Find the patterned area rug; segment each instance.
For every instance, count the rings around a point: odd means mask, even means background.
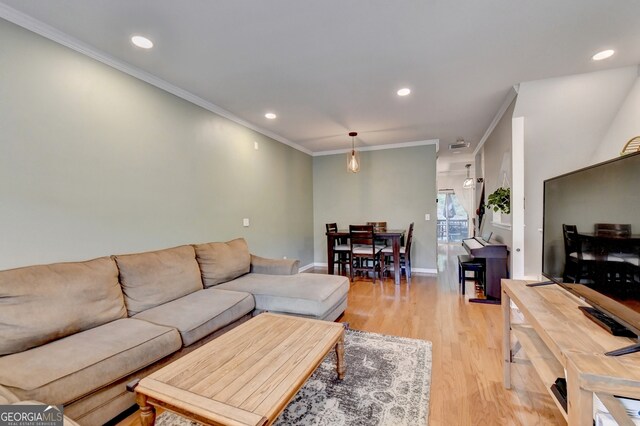
[[[345,357],[347,372],[344,381],[337,380],[335,361],[335,351],[331,351],[273,425],[363,426],[378,425],[392,426],[427,425],[428,419],[432,356],[431,342],[364,332],[348,329],[345,340]],[[188,426],[197,424],[171,413],[165,411],[157,419],[156,426]]]

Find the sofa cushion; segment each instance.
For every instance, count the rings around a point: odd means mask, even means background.
[[[134,318],[147,321],[156,324],[176,328],[181,334],[183,346],[188,346],[206,336],[250,313],[255,307],[254,299],[251,294],[235,291],[221,290],[212,288],[195,292],[175,300],[137,314]]]
[[[251,256],[249,252],[248,245],[244,239],[240,238],[226,242],[215,242],[195,245],[196,255],[202,275],[202,279],[205,287],[209,287],[230,281],[249,272],[251,264]]]
[[[340,301],[346,297],[349,289],[349,280],[344,276],[306,273],[293,275],[279,276],[251,273],[227,283],[221,284],[215,288],[248,292],[254,295],[257,310],[262,310],[321,318]]]
[[[0,384],[5,386],[21,399],[33,399],[53,404],[65,404],[153,363],[179,349],[181,345],[179,333],[173,328],[165,327],[134,319],[125,318],[19,353],[0,357]]]
[[[195,252],[192,246],[185,245],[178,247],[156,251],[136,254],[114,256],[120,271],[120,281],[122,285],[126,305],[129,315],[133,316],[143,311],[173,300],[203,288],[198,265],[195,258]]]
[[[75,333],[92,328],[127,316],[121,289],[118,280],[118,270],[114,261],[105,257],[84,262],[51,264],[20,268],[0,272],[0,342],[0,356],[26,350]]]

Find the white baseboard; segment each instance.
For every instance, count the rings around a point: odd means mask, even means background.
[[[299,272],[304,272],[308,270],[313,269],[315,265],[314,263],[312,263],[299,267]]]
[[[433,268],[413,268],[411,269],[412,273],[420,273],[432,275],[437,275],[438,273],[437,269]]]

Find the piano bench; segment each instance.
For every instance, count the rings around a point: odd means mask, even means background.
[[[478,282],[478,284],[484,287],[486,279],[486,262],[484,258],[477,258],[467,255],[458,255],[458,268],[459,282],[463,295],[465,294],[466,272],[470,271],[474,273],[474,281]]]

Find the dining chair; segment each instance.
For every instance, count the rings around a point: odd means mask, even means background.
[[[373,282],[376,283],[376,272],[382,280],[382,270],[383,270],[381,253],[384,246],[375,244],[375,234],[373,225],[349,225],[350,237],[351,257],[350,274],[350,278],[352,282],[356,272],[373,272]]]
[[[386,232],[387,228],[387,222],[373,222],[369,221],[365,223],[367,224],[365,225],[372,225],[375,233],[377,234],[381,232]],[[377,235],[376,236],[376,243],[377,245],[386,246],[388,242],[385,238],[382,238]]]
[[[405,273],[407,280],[411,280],[411,254],[412,238],[414,227],[414,223],[412,222],[409,227],[407,235],[406,244],[400,247],[400,265],[401,269],[405,271]],[[381,250],[386,259],[390,259],[393,255],[393,247],[388,246]],[[385,260],[384,265],[391,264]]]
[[[346,267],[351,264],[351,247],[348,243],[346,238],[334,238],[334,244],[333,248],[334,258],[327,260],[339,266],[338,267],[339,274],[346,274]],[[337,232],[338,230],[337,223],[326,223],[326,232],[328,233]]]
[[[583,251],[583,241],[579,238],[576,225],[572,225],[562,224],[565,255],[565,264],[563,274],[563,281],[567,282],[580,283],[582,278],[590,278],[591,262],[595,261],[595,257],[593,253],[589,251]]]

